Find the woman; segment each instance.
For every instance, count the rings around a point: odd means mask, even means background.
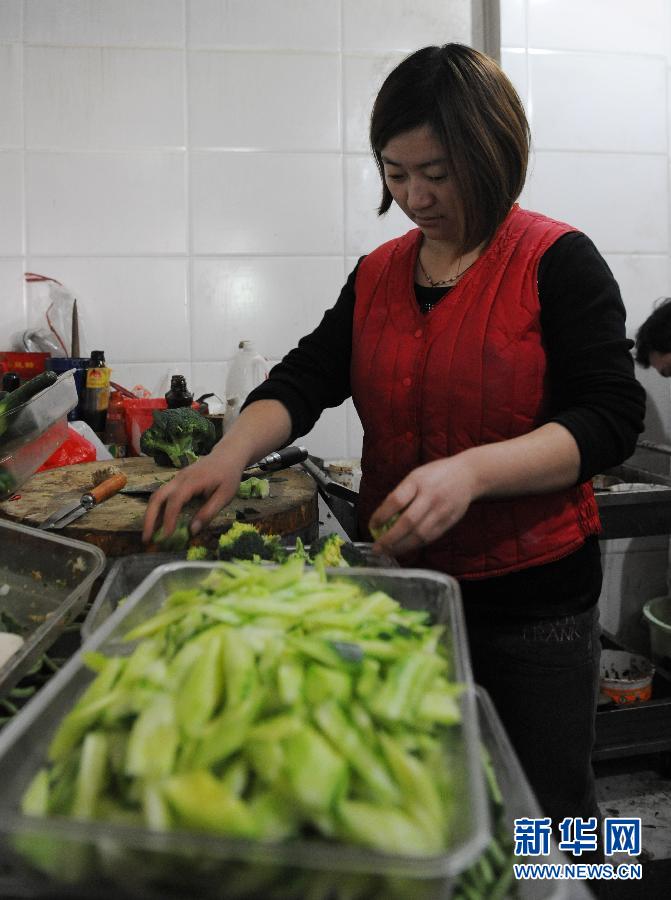
[[[635,380],[624,324],[625,312],[615,280],[591,241],[568,225],[522,210],[515,202],[524,184],[528,153],[528,127],[518,95],[494,61],[463,45],[423,48],[404,61],[387,77],[374,104],[369,135],[382,181],[381,215],[395,201],[417,227],[360,259],[332,309],[249,397],[242,414],[211,455],[179,474],[151,500],[144,528],[148,540],[161,510],[169,533],[184,502],[201,493],[209,496],[191,526],[197,533],[234,494],[244,466],[309,431],[322,411],[352,396],[365,429],[359,511],[362,536],[398,515],[376,546],[412,564],[452,573],[461,585],[476,680],[490,692],[546,814],[557,824],[566,816],[597,816],[591,763],[599,651],[597,601],[600,591],[599,516],[588,479],[630,455],[643,422],[644,392]]]

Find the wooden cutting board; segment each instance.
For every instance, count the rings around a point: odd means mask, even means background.
[[[277,533],[290,540],[298,536],[308,542],[316,538],[318,533],[318,506],[316,485],[311,477],[297,467],[270,474],[270,497],[263,499],[235,499],[217,515],[205,533],[199,536],[198,542],[214,548],[220,535],[238,518],[253,524],[266,533]],[[23,484],[15,498],[0,503],[0,517],[22,524],[38,526],[51,514],[70,501],[78,498],[93,486],[95,472],[112,464],[122,470],[127,477],[129,487],[140,487],[158,481],[167,481],[176,474],[176,469],[159,467],[148,456],[103,462],[85,463],[39,472]],[[141,534],[147,499],[117,494],[56,533],[97,545],[111,558],[151,550],[141,542]],[[193,514],[202,503],[193,500],[185,509],[185,514]]]

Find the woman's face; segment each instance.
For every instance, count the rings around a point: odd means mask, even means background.
[[[427,239],[443,241],[458,241],[460,202],[453,177],[449,171],[444,149],[430,126],[425,125],[403,133],[391,139],[381,151],[385,182],[394,200],[403,211],[422,231]]]

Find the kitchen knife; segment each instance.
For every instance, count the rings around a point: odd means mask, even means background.
[[[257,475],[282,470],[300,462],[308,458],[308,452],[306,448],[297,446],[291,446],[272,452],[256,463],[248,467],[243,471],[242,480]],[[138,487],[124,487],[120,492],[127,495],[139,497],[148,497],[164,484],[169,483],[170,479],[161,482],[157,481]]]
[[[301,463],[302,467],[313,477],[321,491],[353,503],[358,500],[358,493],[330,479],[310,458],[306,458]]]
[[[308,452],[306,448],[298,446],[289,446],[277,451],[272,452],[256,463],[246,468],[243,473],[243,479],[254,475],[258,472],[272,472],[287,468],[297,463],[301,463],[308,458]]]
[[[70,524],[98,504],[111,497],[126,485],[127,479],[125,475],[120,473],[112,476],[99,484],[90,491],[85,493],[77,500],[72,501],[47,518],[38,528],[42,530],[58,530]]]

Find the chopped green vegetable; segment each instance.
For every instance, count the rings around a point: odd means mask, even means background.
[[[96,677],[57,730],[49,751],[49,764],[34,778],[23,798],[24,813],[37,816],[58,814],[116,822],[138,823],[155,830],[189,828],[235,837],[277,841],[317,833],[330,840],[352,841],[385,852],[422,855],[439,853],[448,846],[457,810],[451,788],[460,773],[451,773],[448,737],[460,713],[455,701],[458,688],[446,678],[450,666],[441,637],[444,626],[428,624],[425,615],[405,609],[381,590],[366,594],[361,585],[347,579],[327,579],[322,567],[308,567],[296,556],[275,568],[244,560],[223,562],[193,587],[174,591],[153,616],[135,626],[125,637],[135,643],[130,654],[108,657],[98,652],[85,657]],[[231,545],[252,531],[237,523],[228,534]]]
[[[237,492],[238,497],[244,499],[255,498],[264,499],[268,497],[270,492],[270,484],[268,479],[255,477],[253,476],[242,481],[239,486]]]
[[[173,532],[169,536],[165,536],[161,525],[152,536],[152,541],[160,551],[167,552],[177,552],[185,550],[189,543],[191,536],[188,523],[182,520],[178,522]]]
[[[392,528],[398,519],[400,514],[399,512],[389,517],[380,527],[370,527],[371,534],[376,541]]]

